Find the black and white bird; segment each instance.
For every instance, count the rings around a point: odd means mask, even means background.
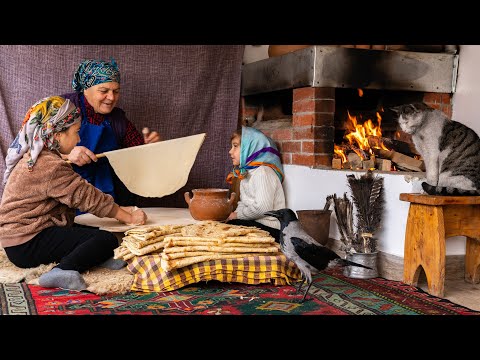
[[[307,281],[308,286],[300,303],[304,301],[312,283],[312,275],[329,267],[340,265],[341,266],[357,266],[370,269],[370,267],[343,259],[336,253],[332,250],[322,245],[313,239],[302,227],[294,211],[288,208],[266,212],[265,215],[274,217],[279,220],[281,225],[280,244],[281,249],[285,256],[296,264],[302,274],[303,280],[297,291],[299,291],[305,282]]]

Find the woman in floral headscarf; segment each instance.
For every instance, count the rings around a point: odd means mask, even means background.
[[[232,171],[227,177],[227,182],[231,184],[234,178],[240,179],[240,199],[236,208],[230,215],[226,222],[234,225],[255,226],[267,231],[279,242],[280,224],[277,218],[265,216],[265,212],[285,208],[285,197],[282,185],[284,175],[279,152],[273,140],[254,128],[242,126],[240,130],[233,133],[231,140],[232,147],[229,152],[234,167]]]
[[[160,135],[155,131],[142,135],[127,118],[124,111],[116,106],[120,95],[120,72],[114,59],[110,62],[101,60],[89,59],[80,63],[73,77],[72,86],[74,93],[65,94],[61,96],[70,100],[81,110],[82,122],[80,133],[81,141],[67,157],[74,164],[73,169],[89,182],[105,193],[112,195],[116,201],[123,205],[134,205],[135,196],[131,194],[115,175],[106,158],[98,159],[95,155],[103,152],[160,141]]]
[[[35,267],[41,264],[59,263],[53,269],[40,277],[39,284],[45,287],[58,287],[77,290],[82,290],[87,287],[80,273],[98,265],[113,268],[119,268],[125,265],[124,261],[113,260],[113,251],[119,244],[114,234],[102,230],[72,226],[75,207],[100,217],[110,217],[126,223],[144,224],[147,217],[142,210],[123,208],[116,204],[111,195],[105,194],[87,182],[72,169],[71,165],[61,158],[61,154],[68,155],[78,142],[81,120],[79,109],[70,101],[58,96],[51,96],[36,102],[28,111],[23,121],[21,129],[8,150],[6,158],[7,167],[3,179],[5,186],[0,206],[0,243],[12,263],[21,268]]]

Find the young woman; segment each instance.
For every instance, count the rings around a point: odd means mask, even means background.
[[[282,184],[284,178],[283,169],[280,159],[280,154],[274,142],[259,130],[249,127],[242,126],[242,128],[232,134],[229,154],[232,159],[233,170],[227,177],[227,182],[232,183],[234,177],[240,178],[240,195],[237,207],[229,216],[226,223],[248,226],[256,226],[269,232],[278,242],[280,233],[280,224],[278,219],[264,215],[265,212],[285,208],[285,197]]]
[[[0,243],[12,263],[21,268],[35,267],[41,264],[58,263],[51,271],[42,275],[39,280],[40,286],[82,290],[86,288],[84,280],[80,273],[98,265],[104,265],[115,269],[123,265],[112,259],[113,251],[119,245],[115,235],[107,231],[73,226],[74,212],[76,208],[100,217],[114,218],[125,223],[144,224],[147,216],[141,209],[132,212],[132,208],[123,208],[115,203],[112,196],[104,193],[84,180],[60,155],[68,155],[80,139],[79,135],[81,120],[79,109],[70,101],[58,96],[52,96],[36,102],[27,112],[20,131],[8,149],[4,179],[5,188],[0,205]]]

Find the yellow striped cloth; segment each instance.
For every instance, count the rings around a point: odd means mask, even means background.
[[[241,258],[212,260],[198,263],[169,271],[163,270],[160,266],[161,255],[155,254],[136,256],[128,262],[128,270],[135,276],[131,290],[135,291],[152,292],[172,291],[194,283],[202,281],[215,280],[223,282],[236,282],[255,285],[265,283],[269,283],[277,286],[290,284],[301,279],[301,274],[297,266],[282,254],[272,256],[260,255]]]

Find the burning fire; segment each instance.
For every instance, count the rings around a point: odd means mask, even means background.
[[[334,145],[334,152],[342,159],[342,163],[347,162],[346,152],[347,148],[354,151],[362,160],[366,160],[366,154],[374,155],[372,148],[380,148],[386,150],[390,150],[379,140],[376,145],[372,145],[372,140],[369,144],[369,136],[379,139],[382,137],[381,124],[382,118],[379,112],[376,112],[376,118],[378,125],[375,125],[371,119],[369,119],[362,124],[359,124],[356,116],[352,116],[348,111],[348,119],[346,123],[347,131],[350,131],[344,136],[348,141],[350,146],[344,146]],[[380,112],[383,112],[382,108]]]

